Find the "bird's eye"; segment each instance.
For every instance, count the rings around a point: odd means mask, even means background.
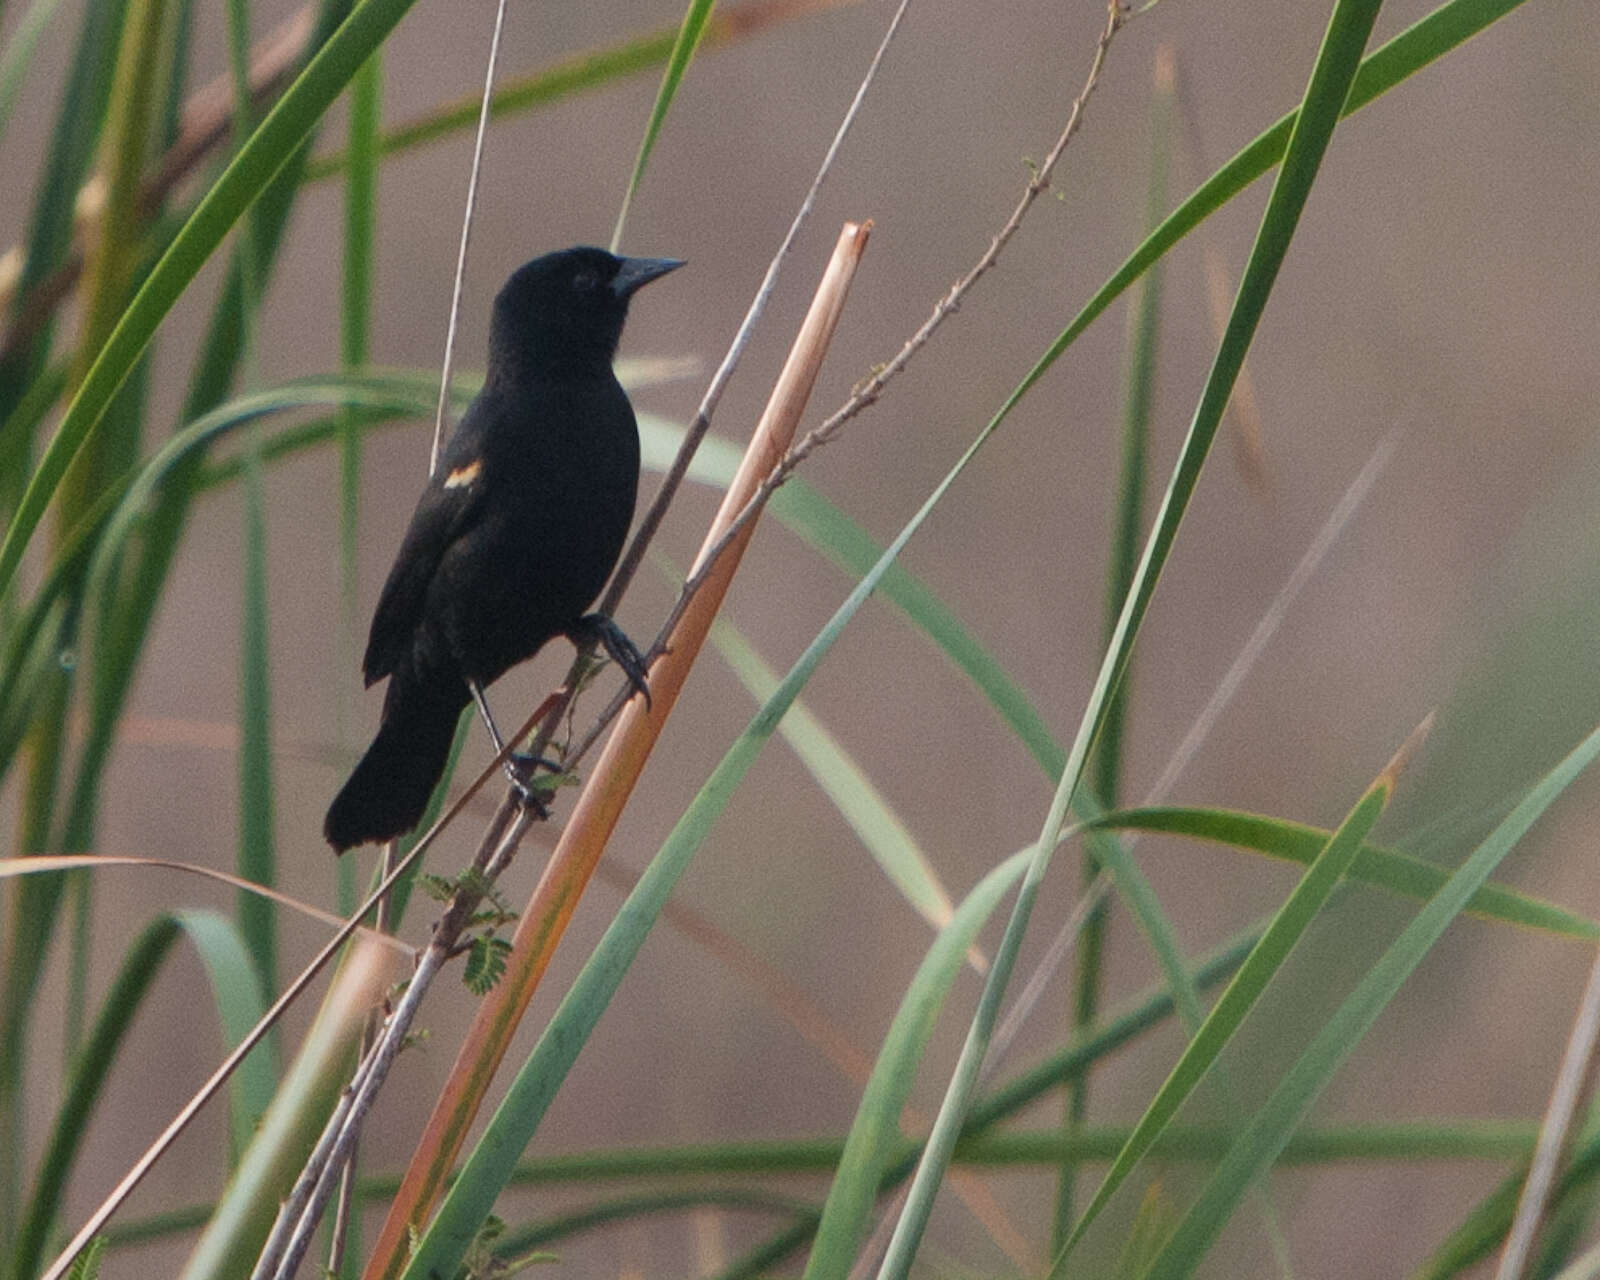
[[[593,291],[599,282],[597,276],[592,271],[581,271],[574,276],[572,282],[575,290],[584,292]]]

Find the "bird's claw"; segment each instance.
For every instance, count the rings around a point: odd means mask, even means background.
[[[551,797],[552,793],[550,788],[536,784],[532,776],[541,767],[559,775],[562,770],[562,765],[545,758],[536,758],[527,753],[511,752],[504,762],[504,770],[511,785],[518,794],[523,807],[532,809],[541,820],[547,820],[551,814],[547,802]]]
[[[600,612],[583,616],[568,636],[576,642],[591,640],[598,642],[627,678],[631,687],[643,697],[647,711],[651,706],[651,697],[647,679],[648,671],[645,659],[636,646],[611,617]]]

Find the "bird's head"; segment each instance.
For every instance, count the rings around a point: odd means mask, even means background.
[[[514,272],[495,299],[490,335],[490,374],[523,371],[534,373],[588,366],[608,367],[615,353],[633,292],[683,264],[679,260],[621,257],[595,247],[578,247],[537,257]]]

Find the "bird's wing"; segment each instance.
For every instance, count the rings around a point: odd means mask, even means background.
[[[420,623],[430,584],[446,551],[476,523],[482,508],[481,460],[460,448],[462,432],[443,457],[439,474],[430,480],[417,505],[379,598],[362,667],[367,685],[391,674],[411,650],[416,628]]]

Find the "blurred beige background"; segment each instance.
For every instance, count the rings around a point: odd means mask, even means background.
[[[1430,707],[1441,724],[1380,832],[1389,839],[1500,800],[1567,750],[1597,719],[1595,449],[1600,51],[1587,5],[1536,0],[1352,119],[1337,135],[1251,355],[1271,491],[1252,490],[1220,442],[1136,651],[1126,786],[1135,799],[1155,776],[1339,496],[1387,432],[1403,431],[1395,457],[1173,796],[1333,824]],[[1120,34],[1082,132],[1000,265],[882,402],[807,465],[806,476],[883,540],[893,536],[1035,358],[1140,238],[1152,63],[1159,45],[1175,47],[1203,157],[1185,150],[1175,199],[1298,100],[1328,7],[1167,0]],[[873,363],[889,358],[1001,224],[1084,79],[1105,11],[1098,3],[918,4],[912,10],[715,426],[746,436],[843,219],[877,225],[813,406],[818,421]],[[690,267],[637,300],[623,354],[720,358],[891,13],[877,0],[817,13],[700,56],[685,81],[628,224],[626,251],[686,257]],[[1060,739],[1070,740],[1100,654],[1101,586],[1118,447],[1125,307],[1117,305],[1063,358],[969,470],[904,556],[1028,689]],[[536,1150],[843,1133],[860,1094],[731,971],[665,925],[646,948],[542,1128]],[[699,856],[677,896],[804,986],[859,1045],[873,1053],[929,938],[782,744],[773,743]],[[954,670],[887,605],[870,604],[823,666],[806,697],[897,807],[956,894],[1037,833],[1052,787]],[[1363,1044],[1313,1114],[1324,1124],[1451,1114],[1531,1119],[1542,1106],[1589,959],[1579,948],[1476,922],[1458,923]],[[336,463],[327,452],[275,468],[270,481],[274,703],[282,885],[331,903],[335,868],[319,835],[341,686],[365,735],[380,702],[335,662]],[[460,360],[479,368],[489,300],[507,271],[544,249],[607,239],[657,83],[654,73],[493,127],[467,278]],[[1504,1173],[1499,1165],[1354,1166],[1278,1173],[1272,1183],[1298,1275],[1400,1275]],[[382,364],[434,367],[440,358],[470,147],[465,133],[386,163],[381,186],[374,356]],[[240,511],[231,492],[197,508],[131,707],[135,716],[228,724],[236,712]],[[67,1215],[78,1220],[220,1055],[198,964],[173,964],[104,1103]],[[117,753],[102,825],[105,850],[232,864],[236,761],[222,750],[136,741]],[[260,332],[264,380],[337,366],[338,185],[308,191],[293,221]],[[616,867],[641,868],[753,707],[708,651],[607,856]],[[1405,904],[1357,893],[1317,932],[1243,1038],[1262,1071],[1277,1072],[1409,913]],[[762,528],[727,609],[775,668],[786,668],[850,589],[840,574],[774,524]],[[1188,948],[1207,947],[1280,900],[1292,874],[1232,852],[1148,840],[1139,857]],[[493,5],[419,3],[387,48],[384,118],[395,123],[480,86]],[[1158,497],[1214,350],[1198,238],[1167,259],[1150,504]],[[668,1218],[600,1233],[561,1250],[569,1275],[687,1275],[760,1239],[761,1220]],[[472,998],[446,982],[427,1006],[431,1043],[404,1059],[362,1149],[370,1168],[398,1168],[452,1056]],[[366,618],[426,467],[428,426],[413,423],[369,438],[362,518],[362,610]],[[505,77],[679,17],[675,3],[510,7],[502,64]],[[1600,789],[1578,785],[1505,865],[1504,877],[1580,911],[1599,913],[1590,830]],[[230,898],[184,881],[121,873],[96,895],[99,957],[108,968],[154,909]],[[223,1115],[216,1108],[140,1191],[133,1215],[215,1194]],[[1170,1028],[1124,1052],[1095,1077],[1092,1115],[1105,1123],[1133,1119],[1177,1051]],[[4,145],[9,172],[32,174],[76,16],[63,13],[27,89],[38,108]],[[596,881],[525,1028],[526,1047],[621,898],[615,884]],[[209,302],[186,300],[159,338],[156,421],[170,422]],[[1010,1266],[966,1210],[947,1196],[931,1228],[933,1250],[985,1275]],[[937,1033],[914,1101],[935,1108],[978,988],[966,974]],[[1047,1236],[1050,1177],[1008,1173],[991,1183],[1013,1224],[1038,1247]],[[1147,948],[1120,908],[1111,923],[1109,998],[1122,999],[1156,980]],[[1258,1214],[1243,1210],[1203,1274],[1271,1273]],[[1268,188],[1261,182],[1203,229],[1236,274]],[[564,649],[503,680],[492,697],[512,721],[565,669]],[[1070,976],[1064,974],[1008,1062],[1026,1066],[1060,1038]],[[1071,909],[1077,849],[1058,858],[1023,965]],[[661,539],[678,563],[692,557],[715,496],[688,490]],[[634,636],[649,636],[671,593],[647,571],[619,615]],[[685,420],[699,400],[702,378],[638,395],[640,409]],[[44,1018],[36,1062],[39,1128],[54,1105],[56,1029]],[[200,78],[225,68],[219,7],[201,4]],[[169,1274],[180,1254],[151,1248],[107,1266],[109,1277]],[[526,898],[551,835],[540,832],[506,882],[513,903]],[[285,965],[309,956],[321,931],[286,919]],[[31,191],[6,183],[0,213],[16,238]],[[1380,18],[1385,40],[1431,7],[1405,0]],[[551,1197],[517,1194],[501,1211],[511,1221],[551,1210]],[[470,822],[438,850],[441,872],[467,857]],[[1264,1097],[1274,1075],[1234,1071],[1244,1101]],[[1163,1186],[1181,1205],[1199,1173],[1173,1166]],[[1226,1118],[1213,1090],[1184,1113],[1193,1122]],[[261,35],[295,6],[258,3]],[[406,926],[420,940],[428,919],[419,900]],[[1054,1100],[1026,1119],[1054,1124]]]

